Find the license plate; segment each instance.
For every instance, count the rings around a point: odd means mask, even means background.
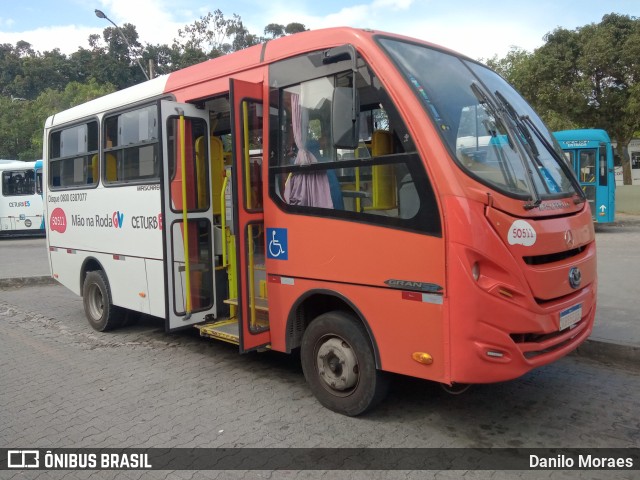
[[[582,317],[582,304],[578,304],[574,306],[561,312],[560,313],[560,326],[559,330],[561,331],[565,329],[570,327],[580,321]]]

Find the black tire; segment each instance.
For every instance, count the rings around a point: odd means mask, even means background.
[[[112,298],[108,281],[106,274],[100,270],[87,272],[83,287],[83,302],[86,316],[91,326],[96,330],[102,332],[114,329],[120,326],[122,317],[120,308],[113,305]]]
[[[388,390],[388,378],[386,374],[376,369],[374,354],[369,337],[363,326],[351,315],[337,311],[323,314],[313,320],[304,333],[301,346],[301,362],[305,377],[313,393],[322,405],[338,413],[350,416],[359,415],[378,404],[385,396]]]

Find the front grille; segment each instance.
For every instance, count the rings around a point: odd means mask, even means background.
[[[547,348],[543,350],[536,351],[532,351],[524,352],[524,357],[529,360],[545,354],[550,353],[562,347],[567,344],[573,340],[573,337],[560,343]]]
[[[566,329],[561,331],[556,331],[549,333],[545,334],[533,333],[526,333],[510,334],[510,336],[516,344],[523,343],[540,343],[554,338],[564,334],[568,331]],[[574,329],[580,325],[584,320],[584,318],[570,327]]]
[[[585,316],[580,321],[573,325],[568,329],[553,332],[545,334],[533,333],[528,333],[510,334],[510,336],[515,343],[523,346],[525,350],[523,354],[528,360],[544,354],[552,352],[564,346],[568,343],[572,341],[582,328],[583,325],[587,317]],[[570,336],[564,340],[558,343],[549,345],[545,348],[541,348],[540,350],[528,350],[525,346],[527,343],[529,346],[544,343],[565,335],[571,331],[575,331],[575,335]]]
[[[539,265],[551,263],[559,261],[576,256],[583,252],[587,246],[583,246],[570,250],[555,253],[533,256],[527,256],[523,257],[524,262],[528,265]]]

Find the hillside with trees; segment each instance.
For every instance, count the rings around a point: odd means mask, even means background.
[[[44,52],[35,51],[27,41],[20,41],[16,45],[0,44],[0,158],[8,159],[33,160],[41,158],[44,121],[52,114],[106,94],[145,81],[145,76],[138,63],[147,68],[152,64],[154,75],[165,74],[213,58],[258,44],[270,39],[307,30],[302,23],[283,25],[273,23],[266,26],[262,35],[250,33],[237,14],[227,18],[219,9],[180,29],[171,45],[142,45],[134,25],[124,24],[119,27],[130,45],[125,42],[114,27],[105,28],[102,35],[91,35],[88,40],[89,48],[81,48],[67,56],[56,49]]]
[[[599,24],[594,23],[571,30],[559,28],[545,35],[545,44],[531,53],[514,47],[504,58],[493,58],[486,63],[498,71],[521,92],[552,130],[580,128],[597,128],[606,130],[617,143],[622,162],[624,183],[631,184],[631,171],[628,144],[640,130],[640,19],[626,15],[612,13],[604,16]]]
[[[142,45],[134,25],[125,24],[120,27],[128,41],[129,47],[113,27],[105,28],[102,35],[90,35],[88,49],[82,48],[68,56],[57,50],[36,53],[27,41],[0,45],[0,158],[31,160],[41,158],[43,122],[50,114],[116,90],[122,89],[146,80],[138,62],[146,69],[151,64],[155,74],[163,74],[258,44],[270,39],[303,31],[306,27],[298,22],[285,25],[272,23],[265,26],[262,36],[251,33],[236,13],[227,18],[219,9],[180,29],[171,45]],[[630,160],[627,145],[640,129],[640,19],[626,15],[612,13],[604,16],[599,23],[593,23],[571,30],[560,27],[546,35],[542,46],[531,52],[514,47],[504,58],[493,57],[485,62],[500,73],[521,92],[552,130],[579,128],[600,128],[605,130],[620,147],[625,184],[631,184]]]

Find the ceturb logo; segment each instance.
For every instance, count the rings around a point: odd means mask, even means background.
[[[9,205],[10,208],[17,207],[30,207],[30,201],[22,201],[20,202],[10,202]]]
[[[51,231],[56,231],[60,233],[65,233],[67,226],[67,222],[65,213],[63,209],[58,207],[53,210],[50,216],[50,221],[49,225]]]

